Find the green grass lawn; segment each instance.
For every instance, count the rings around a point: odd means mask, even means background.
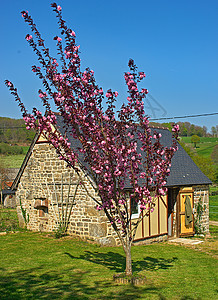
[[[187,247],[165,243],[132,247],[133,271],[147,278],[147,282],[140,286],[124,285],[115,283],[112,278],[114,274],[123,272],[125,268],[125,257],[121,247],[103,247],[73,238],[67,237],[60,239],[55,239],[51,234],[20,231],[17,224],[16,211],[12,209],[0,208],[0,231],[14,230],[18,232],[0,235],[0,299],[130,299],[217,299],[216,281],[217,277],[217,260],[218,226],[210,226],[211,237],[201,244]]]
[[[67,237],[57,240],[49,235],[29,232],[20,232],[18,233],[0,236],[0,283],[1,299],[217,299],[216,287],[217,269],[217,261],[214,257],[203,252],[181,246],[162,243],[144,246],[136,246],[132,248],[133,271],[147,277],[147,283],[141,286],[123,285],[114,283],[112,279],[113,274],[123,272],[125,267],[125,258],[121,247],[101,247]]]
[[[19,230],[18,222],[17,213],[15,209],[5,208],[3,208],[0,204],[0,232],[6,232],[10,231]]]

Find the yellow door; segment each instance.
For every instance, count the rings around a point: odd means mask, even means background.
[[[178,218],[179,224],[178,233],[179,231],[179,236],[187,236],[194,235],[194,222],[193,207],[194,203],[193,198],[193,191],[191,190],[187,190],[183,189],[185,190],[180,191],[179,202],[179,214]]]

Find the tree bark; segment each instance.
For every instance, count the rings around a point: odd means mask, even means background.
[[[132,274],[132,266],[131,251],[131,243],[127,237],[126,246],[126,251],[125,249],[126,258],[126,271],[125,269],[126,276],[131,276]]]

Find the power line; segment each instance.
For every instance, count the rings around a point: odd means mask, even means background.
[[[214,113],[210,113],[195,115],[179,116],[172,117],[156,118],[150,119],[151,121],[158,120],[167,120],[172,119],[187,118],[198,117],[207,116],[218,115],[218,112]]]
[[[155,118],[151,118],[149,119],[150,121],[161,120],[179,119],[185,118],[189,118],[198,117],[207,116],[218,115],[218,112],[214,113],[210,113],[195,115],[180,116],[170,117]],[[24,129],[27,128],[23,126],[21,127],[8,127],[4,126],[6,127],[0,127],[0,130],[13,129],[20,129],[20,128]]]

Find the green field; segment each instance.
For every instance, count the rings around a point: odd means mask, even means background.
[[[8,154],[6,155],[0,154],[0,166],[7,168],[20,168],[21,165],[29,148],[29,146],[21,146],[22,150],[22,154],[14,154],[16,155]]]
[[[197,147],[195,150],[198,155],[199,153],[199,155],[207,158],[211,156],[212,153],[215,146],[218,145],[218,138],[214,137],[201,137],[200,139],[200,143],[197,143]],[[191,143],[191,137],[181,137],[181,139],[182,141],[190,146],[193,146],[193,143]]]
[[[213,142],[218,142],[218,138],[216,137],[200,137],[200,143],[206,143],[204,142],[208,143]],[[179,137],[186,143],[191,143],[191,136],[187,136],[189,137]]]
[[[5,167],[6,168],[20,168],[21,165],[25,157],[25,155],[24,154],[21,154],[17,155],[0,155],[1,165]]]

